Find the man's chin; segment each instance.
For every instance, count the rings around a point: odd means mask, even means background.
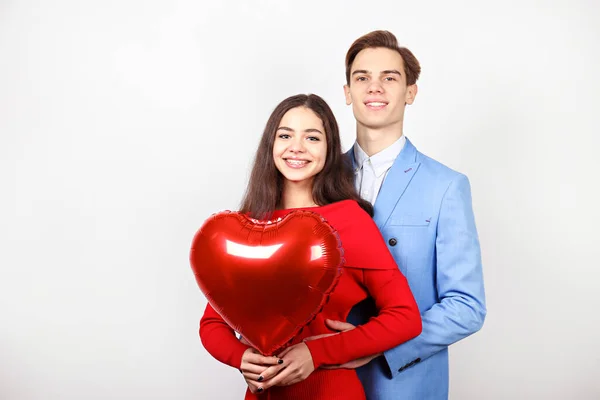
[[[389,116],[385,116],[381,115],[383,116],[377,117],[369,116],[369,118],[358,118],[355,116],[357,123],[365,129],[373,130],[388,129],[396,125],[400,122],[401,126],[401,118],[390,119]]]
[[[383,129],[393,124],[388,121],[382,120],[370,120],[368,121],[359,121],[360,125],[367,129],[374,130]]]

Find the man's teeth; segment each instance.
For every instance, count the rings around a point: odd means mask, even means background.
[[[387,103],[377,102],[369,102],[371,103],[367,103],[367,105],[376,107],[385,106],[386,104]]]

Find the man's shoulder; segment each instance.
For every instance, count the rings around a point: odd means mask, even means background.
[[[466,175],[449,167],[441,162],[434,159],[417,150],[417,154],[416,161],[420,163],[419,168],[419,175],[433,179],[440,182],[451,182],[458,179],[466,179]]]

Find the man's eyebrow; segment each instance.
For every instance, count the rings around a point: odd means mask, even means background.
[[[380,75],[394,74],[398,74],[396,75],[402,76],[402,75],[398,70],[392,69],[394,70],[387,70],[381,71]],[[352,76],[354,76],[356,74],[371,74],[371,71],[365,70],[356,70],[352,72]]]
[[[356,70],[352,72],[352,76],[354,76],[356,74],[370,74],[370,71],[364,70]]]

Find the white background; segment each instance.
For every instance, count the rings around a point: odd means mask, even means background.
[[[355,38],[374,29],[389,29],[418,56],[423,68],[417,100],[407,111],[405,132],[419,150],[470,176],[482,247],[489,314],[482,331],[451,348],[451,399],[596,399],[600,397],[599,203],[598,136],[600,7],[596,1],[457,1],[453,2],[347,1],[102,1],[0,1],[0,399],[241,399],[244,387],[240,373],[213,360],[201,346],[196,329],[205,303],[188,264],[189,245],[196,230],[212,212],[238,207],[256,144],[270,112],[281,99],[296,93],[316,92],[329,102],[340,122],[345,149],[353,144],[354,119],[343,98],[345,52]]]

